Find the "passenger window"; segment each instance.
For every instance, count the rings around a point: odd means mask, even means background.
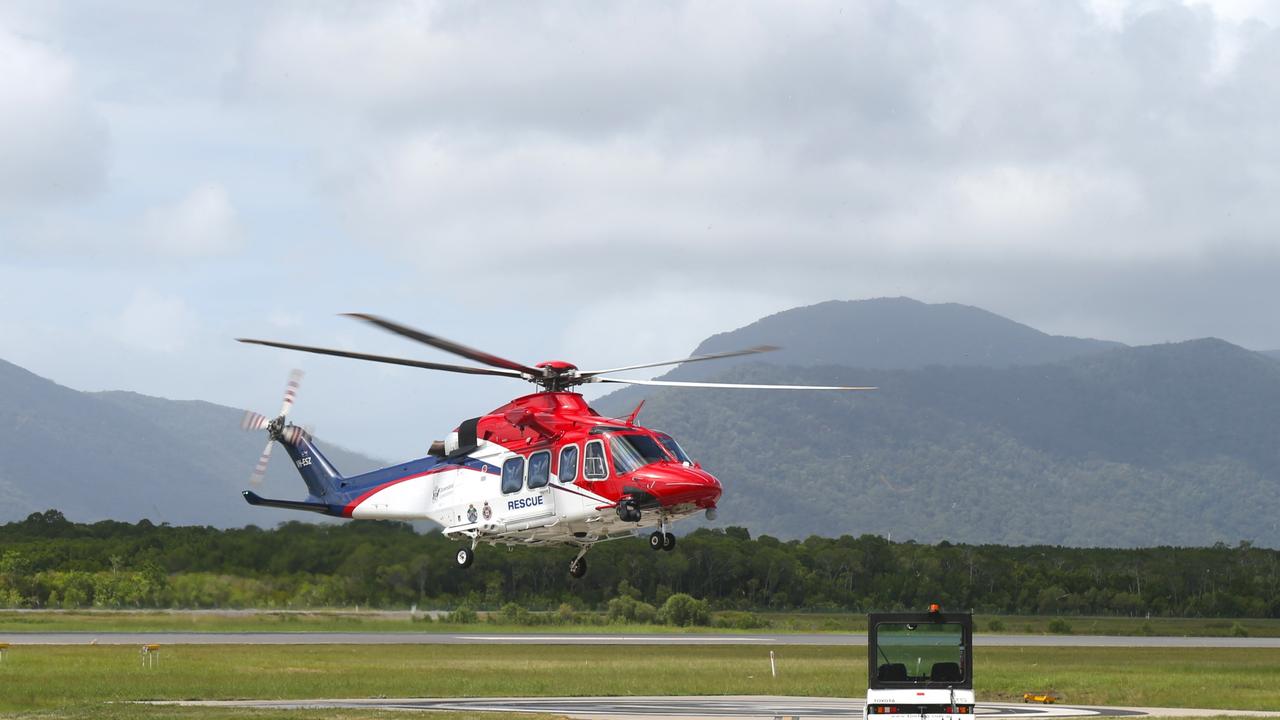
[[[504,462],[502,469],[501,489],[503,493],[511,493],[518,492],[522,489],[524,482],[524,469],[525,461],[523,457],[518,456],[509,459]]]
[[[584,456],[584,475],[587,480],[601,480],[608,478],[608,473],[603,442],[599,440],[594,440],[587,443]]]
[[[578,456],[579,454],[577,445],[569,445],[562,448],[559,458],[558,478],[561,483],[570,483],[577,479],[578,467]]]
[[[531,489],[544,487],[549,483],[550,467],[550,451],[540,451],[532,454],[529,459],[528,464],[527,488]]]

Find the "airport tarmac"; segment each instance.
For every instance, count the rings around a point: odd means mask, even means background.
[[[303,709],[368,708],[427,711],[545,713],[583,720],[769,720],[813,718],[862,718],[863,702],[859,699],[819,698],[774,696],[639,696],[635,697],[587,697],[404,699],[293,700],[273,701],[167,701],[159,704],[213,707]],[[1006,703],[979,703],[975,708],[976,717],[1004,720],[1106,717],[1207,717],[1223,715],[1261,717],[1280,717],[1280,712],[1268,712],[1207,709],[1097,707]]]
[[[392,632],[22,632],[0,632],[0,641],[13,644],[46,645],[108,644],[125,645],[149,643],[184,644],[446,644],[660,645],[779,645],[866,646],[866,635],[862,633],[819,633],[805,634],[769,633],[735,634],[701,633],[607,634],[552,633],[502,634],[478,631],[473,633]],[[974,647],[1102,647],[1151,648],[1280,648],[1280,638],[1103,636],[1091,635],[980,635],[974,637]]]

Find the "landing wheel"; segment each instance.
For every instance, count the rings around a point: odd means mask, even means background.
[[[569,572],[571,576],[576,579],[585,576],[587,569],[587,564],[584,556],[573,560],[569,566]]]
[[[664,533],[655,530],[648,538],[648,544],[651,549],[656,551],[664,549],[665,545]]]
[[[467,547],[463,547],[458,549],[455,560],[458,566],[465,569],[471,566],[474,560],[474,551]]]
[[[676,542],[676,538],[672,533],[668,532],[663,535],[662,539],[661,550],[670,551],[674,549]],[[653,543],[652,538],[651,540],[651,546]]]

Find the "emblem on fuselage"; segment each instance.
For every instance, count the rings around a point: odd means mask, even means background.
[[[491,519],[493,512],[488,502],[486,501],[483,506],[482,513],[483,517],[486,521]]]
[[[474,505],[470,505],[468,509],[467,513],[468,523],[475,523],[477,520],[477,511]]]

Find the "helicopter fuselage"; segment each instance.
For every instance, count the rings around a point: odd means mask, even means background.
[[[344,516],[360,519],[430,519],[442,525],[446,535],[474,536],[488,542],[517,544],[586,543],[633,534],[636,528],[656,526],[714,508],[722,492],[720,481],[688,459],[671,437],[625,421],[597,416],[578,393],[544,391],[519,398],[476,420],[474,447],[460,428],[444,444],[445,456],[428,457],[404,467],[409,474],[380,482],[344,507]],[[616,511],[620,501],[631,498],[643,513],[639,522],[624,522]]]
[[[353,477],[340,476],[306,433],[282,433],[280,439],[311,492],[306,502],[270,501],[246,492],[250,503],[309,510],[352,519],[431,520],[441,525],[446,536],[470,539],[472,546],[481,543],[517,545],[565,544],[585,548],[599,541],[632,536],[641,528],[657,527],[664,535],[670,523],[707,510],[712,518],[722,491],[719,481],[689,458],[672,437],[626,420],[602,417],[576,392],[541,392],[518,398],[483,416],[465,421],[444,442],[436,442],[428,456]]]

